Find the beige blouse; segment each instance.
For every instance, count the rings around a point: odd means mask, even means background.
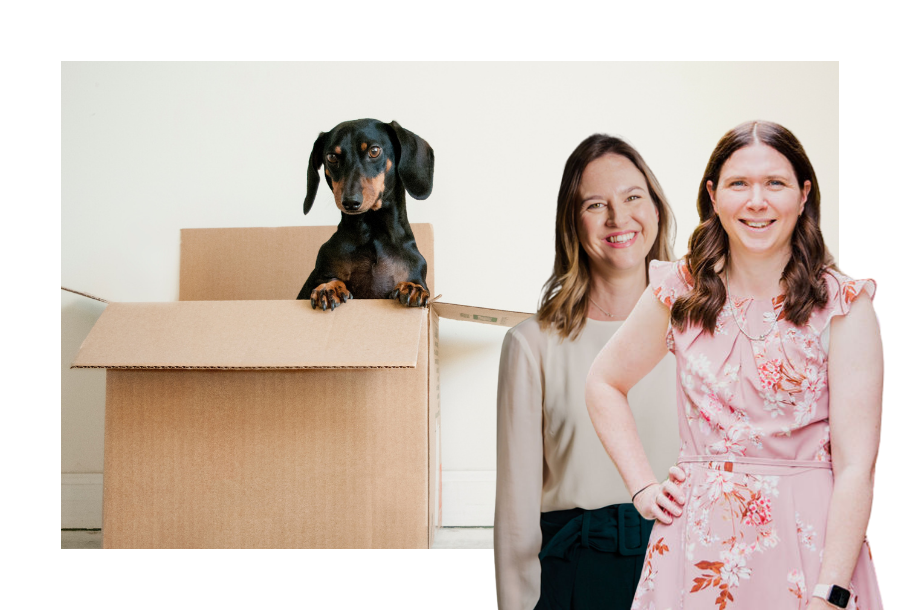
[[[560,341],[555,333],[541,331],[536,317],[531,317],[508,331],[502,347],[498,385],[497,487],[494,526],[494,548],[499,610],[533,610],[540,596],[541,567],[538,557],[541,545],[540,513],[575,508],[596,509],[612,504],[630,502],[630,494],[594,430],[584,400],[586,377],[595,357],[623,322],[588,320],[578,339]],[[659,365],[630,391],[628,397],[643,444],[656,477],[662,481],[677,458],[679,442],[675,405],[675,362],[668,352]]]

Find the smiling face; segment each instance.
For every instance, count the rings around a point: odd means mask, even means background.
[[[792,235],[798,219],[804,208],[811,186],[810,180],[800,185],[790,161],[775,149],[764,144],[758,143],[736,150],[722,166],[717,185],[708,180],[706,187],[721,223],[728,236],[730,252],[742,256],[779,256],[786,259],[790,256]]]
[[[592,161],[585,167],[579,187],[580,207],[578,211],[577,224],[579,241],[589,258],[592,272],[607,276],[629,271],[644,271],[645,259],[657,238],[659,216],[644,176],[630,160],[617,154],[606,154]]]

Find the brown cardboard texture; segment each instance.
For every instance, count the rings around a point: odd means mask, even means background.
[[[333,233],[334,227],[183,229],[179,303],[111,303],[96,323],[72,366],[78,368],[103,367],[107,372],[103,518],[104,548],[428,548],[440,523],[440,424],[437,337],[439,315],[499,325],[529,315],[443,304],[425,309],[407,308],[389,300],[351,300],[331,312],[313,311],[308,302],[293,300],[314,263],[319,246]],[[419,248],[428,263],[428,285],[434,295],[433,234],[431,225],[412,225]]]

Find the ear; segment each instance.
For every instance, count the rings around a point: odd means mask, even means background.
[[[397,170],[405,188],[414,199],[421,200],[426,198],[430,195],[433,185],[434,161],[434,151],[427,142],[415,134],[401,127],[395,120],[385,127],[394,132],[396,138],[395,147],[395,154],[398,158],[398,166]]]
[[[809,193],[811,189],[811,182],[808,180],[806,180],[803,186],[801,203],[800,208],[800,214],[802,214],[805,208],[805,204],[808,198]]]
[[[303,207],[304,215],[308,214],[313,204],[317,191],[320,180],[318,172],[323,163],[323,149],[325,140],[327,133],[322,131],[317,138],[310,154],[307,172],[307,192]]]
[[[706,188],[708,193],[715,213],[718,213],[716,205],[715,196],[715,189],[712,180],[707,180],[706,184]]]

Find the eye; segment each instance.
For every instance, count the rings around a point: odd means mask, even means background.
[[[382,149],[378,146],[371,146],[368,150],[368,156],[373,159],[377,158],[381,155]]]
[[[338,156],[334,153],[329,153],[327,154],[326,155],[326,159],[328,163],[333,164],[337,163],[338,159]]]
[[[587,210],[601,210],[605,208],[607,204],[603,202],[593,202],[586,205],[584,209]]]
[[[743,180],[733,180],[729,185],[729,186],[734,187],[741,187],[746,186],[746,182]]]
[[[782,187],[786,185],[785,184],[782,180],[774,179],[769,181],[770,186]]]
[[[637,195],[630,195],[630,196],[626,198],[626,202],[630,202],[632,201],[639,200],[641,196]]]

